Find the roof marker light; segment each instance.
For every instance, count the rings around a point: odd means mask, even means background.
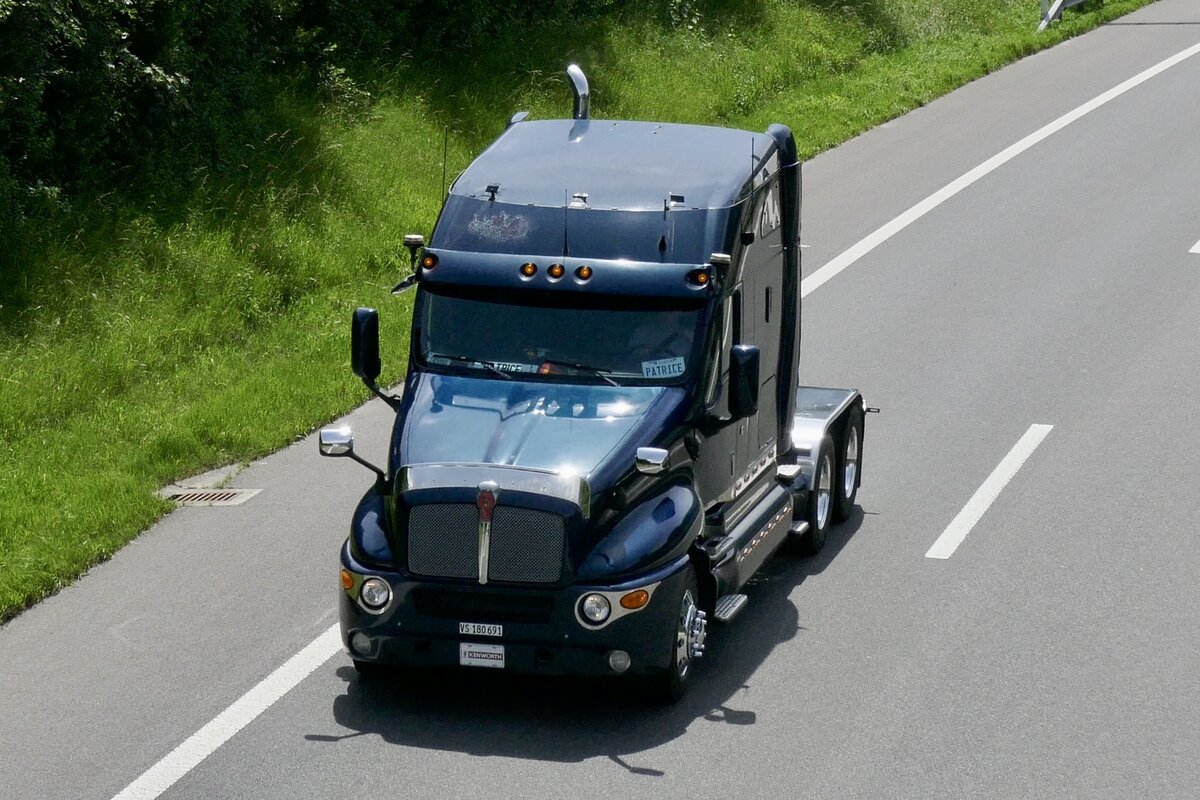
[[[587,281],[592,277],[593,271],[591,267],[586,265],[584,265],[577,268],[575,272],[576,277],[581,281]]]
[[[436,254],[431,253],[427,253],[420,259],[421,267],[426,270],[432,270],[436,268],[438,264],[438,258]]]
[[[537,265],[531,262],[526,262],[520,266],[520,274],[527,279],[531,278],[537,273]]]
[[[556,280],[562,278],[565,273],[565,269],[563,264],[551,264],[547,271],[550,278]]]
[[[686,277],[688,283],[696,287],[703,287],[708,285],[711,280],[711,276],[707,269],[696,269],[689,272]]]

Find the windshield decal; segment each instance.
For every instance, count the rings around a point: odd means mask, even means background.
[[[641,362],[642,373],[644,378],[654,378],[675,377],[683,375],[686,369],[684,357],[668,358]]]
[[[535,365],[526,363],[493,361],[464,356],[439,354],[430,354],[428,358],[429,363],[444,366],[448,366],[457,362],[465,363],[473,367],[481,367],[505,372],[526,373],[534,373],[538,371]]]
[[[512,362],[495,361],[491,364],[497,368],[504,371],[523,373],[532,373],[537,372],[537,367],[531,364]]]

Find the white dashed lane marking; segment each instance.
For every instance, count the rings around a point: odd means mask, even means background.
[[[1033,424],[1026,432],[979,488],[926,553],[927,558],[948,559],[965,539],[1012,478],[1052,429],[1052,425]]]

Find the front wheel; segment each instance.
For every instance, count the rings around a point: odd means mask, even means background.
[[[354,668],[362,680],[369,681],[375,681],[383,678],[393,671],[392,667],[386,664],[352,659]]]
[[[685,695],[690,683],[696,660],[703,654],[707,632],[707,615],[700,609],[698,586],[694,567],[688,564],[677,603],[678,612],[675,622],[675,630],[670,643],[670,664],[665,671],[652,677],[650,689],[654,699],[668,703],[675,703]]]

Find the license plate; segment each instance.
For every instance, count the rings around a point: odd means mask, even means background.
[[[493,668],[503,668],[505,659],[505,649],[503,645],[483,644],[462,642],[460,646],[460,665]]]
[[[467,635],[497,637],[503,636],[503,626],[498,624],[488,624],[465,622],[460,622],[458,630],[460,635]]]

